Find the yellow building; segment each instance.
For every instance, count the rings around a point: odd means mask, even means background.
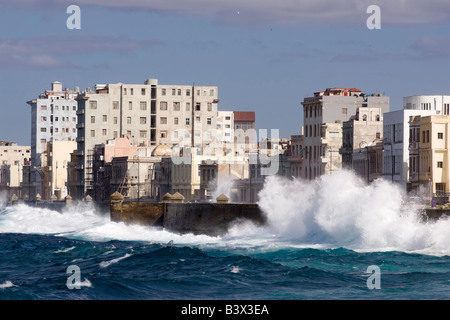
[[[450,122],[450,116],[432,115],[434,116],[421,116],[411,117],[410,124],[411,124],[410,131],[410,184],[413,190],[417,190],[421,187],[432,195],[439,196],[446,196],[449,192],[449,185],[450,169],[449,160],[450,132],[449,128]]]

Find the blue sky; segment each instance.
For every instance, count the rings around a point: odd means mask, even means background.
[[[332,0],[283,0],[279,1],[257,0],[155,0],[106,1],[32,0],[2,0],[0,7],[0,140],[16,141],[23,145],[30,145],[30,107],[25,103],[49,88],[52,81],[61,81],[64,87],[85,89],[99,83],[142,83],[147,78],[157,78],[161,84],[180,84],[217,85],[219,89],[219,110],[255,110],[258,129],[280,129],[281,138],[299,134],[303,123],[301,101],[315,92],[330,87],[355,87],[367,92],[379,92],[389,96],[391,111],[402,108],[402,97],[417,94],[449,94],[450,56],[450,2],[442,0],[429,1],[407,0],[400,1]],[[374,4],[381,8],[381,30],[370,30],[366,27],[367,7]],[[73,4],[81,8],[81,30],[68,30],[66,8]]]

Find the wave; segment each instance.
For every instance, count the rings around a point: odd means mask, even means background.
[[[92,207],[76,207],[62,213],[47,209],[30,207],[24,204],[8,207],[0,215],[0,233],[15,233],[44,234],[82,240],[103,242],[112,240],[129,241],[141,241],[164,244],[172,242],[177,245],[192,245],[216,248],[250,248],[263,251],[278,250],[284,247],[311,248],[322,249],[343,247],[357,251],[399,251],[420,253],[434,255],[450,255],[450,220],[441,220],[425,223],[420,220],[416,208],[405,201],[406,196],[398,186],[388,181],[378,180],[368,186],[350,171],[339,171],[312,181],[292,180],[276,176],[267,177],[264,187],[259,194],[259,205],[267,217],[268,223],[263,227],[258,227],[250,223],[241,223],[232,227],[228,233],[222,237],[188,234],[181,235],[159,228],[111,222],[109,216],[100,214]]]

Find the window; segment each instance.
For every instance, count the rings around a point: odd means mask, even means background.
[[[162,90],[161,88],[161,93],[164,97],[166,94],[166,89],[164,88]]]
[[[173,88],[172,91],[172,95],[176,95],[176,89]]]
[[[73,111],[76,111],[76,106],[73,106]]]
[[[186,96],[190,96],[190,89],[186,89]]]
[[[127,124],[131,124],[131,117],[127,117]]]
[[[160,134],[160,138],[166,138],[167,136],[167,132],[165,131],[161,131]]]
[[[134,93],[134,88],[130,88],[130,95],[133,95]]]
[[[145,101],[141,101],[140,104],[140,110],[147,110],[147,102]]]
[[[178,96],[181,96],[181,89],[177,89]]]
[[[129,101],[129,110],[132,110],[132,101]]]
[[[196,117],[196,119],[195,119],[197,123],[201,121],[200,117]]]
[[[160,110],[167,110],[167,102],[165,101],[161,101],[160,104]]]
[[[437,163],[437,167],[439,168],[443,168],[443,162],[442,161],[438,161]]]
[[[190,125],[190,118],[186,118],[185,120],[185,124],[188,125]]]
[[[145,117],[140,117],[140,124],[146,124],[147,122],[147,118]]]
[[[347,115],[347,108],[342,108],[342,110],[341,110],[343,115]]]
[[[90,103],[90,109],[97,109],[97,101],[90,101],[89,105]],[[56,107],[55,108],[56,110]]]
[[[43,116],[41,117],[41,121],[47,121],[47,117]]]
[[[141,95],[145,95],[146,91],[145,88],[141,88]]]
[[[114,131],[113,134],[113,138],[117,138],[118,136],[118,131]]]
[[[127,95],[127,88],[124,88],[124,95]]]
[[[207,109],[208,111],[212,111],[212,103],[208,102],[207,105]]]
[[[179,121],[178,117],[175,117],[174,120],[174,125],[178,125]]]
[[[119,101],[113,101],[113,109],[118,110],[119,108]]]
[[[226,120],[231,120],[231,117],[230,116],[226,116],[225,119]]]
[[[427,136],[426,142],[429,143],[430,139],[429,140],[430,132],[428,129],[426,132],[426,138]]]
[[[72,122],[76,122],[76,117],[72,117]]]
[[[199,111],[201,110],[201,105],[198,101],[198,103],[196,103],[196,108],[195,106],[196,109],[194,110]]]
[[[45,105],[41,105],[41,110],[47,110],[47,106]]]
[[[91,137],[95,137],[95,130],[91,130],[90,133]]]
[[[139,134],[140,134],[140,138],[147,138],[147,131],[140,131]]]
[[[167,124],[167,117],[161,117],[160,120],[160,124]]]
[[[210,92],[210,96],[214,96],[214,89],[211,89]]]
[[[118,117],[114,117],[113,123],[116,124],[118,124]]]
[[[187,102],[186,105],[186,111],[190,111],[190,102]]]
[[[103,136],[107,135],[107,129],[102,129],[102,135],[105,135]]]
[[[449,103],[445,103],[447,104],[444,104],[444,112],[443,110],[444,115],[450,115],[450,105]]]
[[[207,118],[207,124],[210,125],[212,124],[212,119],[211,118]]]
[[[102,120],[103,118],[103,122],[107,122],[107,115],[103,115]]]
[[[443,133],[442,132],[438,132],[438,139],[443,139]]]
[[[176,111],[180,111],[180,102],[173,102],[173,110]]]

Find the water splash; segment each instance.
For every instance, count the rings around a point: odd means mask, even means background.
[[[406,196],[398,186],[382,179],[367,185],[351,172],[341,171],[312,181],[291,180],[276,176],[269,176],[260,195],[259,205],[267,216],[268,224],[264,227],[258,227],[249,222],[234,226],[224,237],[214,237],[203,235],[185,234],[181,235],[158,228],[111,222],[108,215],[100,214],[91,207],[76,207],[66,212],[60,213],[48,209],[34,208],[21,204],[6,208],[0,215],[0,233],[14,233],[45,234],[90,241],[108,241],[112,240],[137,241],[166,244],[172,241],[174,245],[197,245],[216,248],[225,247],[258,248],[262,250],[276,250],[283,247],[335,248],[342,247],[362,251],[380,251],[395,250],[436,255],[450,255],[450,220],[442,220],[425,223],[419,219],[416,209],[405,201]]]

